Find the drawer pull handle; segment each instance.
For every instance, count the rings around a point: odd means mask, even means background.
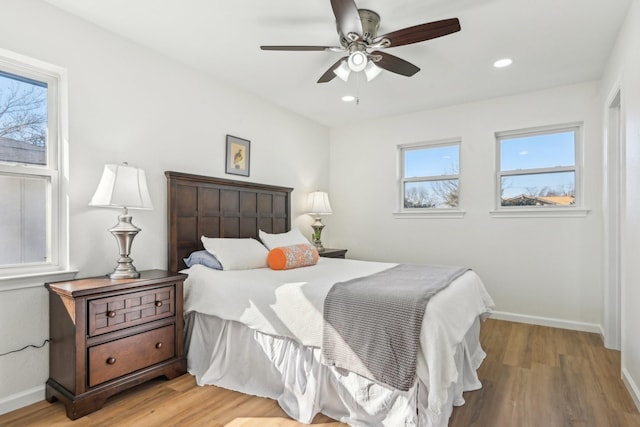
[[[114,311],[109,311],[108,310],[107,315],[110,318],[114,318],[116,316],[116,312]]]
[[[155,306],[157,307],[161,307],[163,304],[163,302],[161,301],[155,301]]]
[[[106,361],[106,363],[110,365],[114,365],[116,362],[116,358],[114,357],[109,357]]]
[[[155,346],[156,349],[161,349],[163,345],[162,342],[158,342]]]

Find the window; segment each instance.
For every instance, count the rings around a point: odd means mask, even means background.
[[[460,141],[446,141],[444,142],[437,142],[400,146],[401,166],[401,177],[400,188],[402,210],[406,212],[429,209],[449,209],[458,207],[459,161]]]
[[[499,170],[497,186],[498,190],[498,199],[497,203],[500,208],[525,207],[547,207],[552,208],[576,206],[579,201],[578,186],[578,152],[581,124],[548,127],[529,130],[496,133]]]
[[[58,90],[60,75],[50,70],[34,66],[35,61],[23,61],[4,51],[0,51],[0,195],[0,271],[0,276],[7,276],[52,270],[58,267],[59,259],[59,178],[58,137],[59,123]]]

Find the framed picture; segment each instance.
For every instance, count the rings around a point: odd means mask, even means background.
[[[229,135],[226,135],[226,173],[245,176],[249,176],[250,166],[250,141]]]

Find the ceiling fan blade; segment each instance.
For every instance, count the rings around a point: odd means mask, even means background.
[[[381,51],[375,51],[371,53],[371,56],[380,56],[380,60],[374,61],[374,64],[386,70],[399,74],[410,77],[417,73],[421,69],[416,66],[400,58]]]
[[[346,36],[350,33],[356,33],[361,39],[363,34],[362,24],[357,6],[353,0],[331,0],[332,7],[340,32]]]
[[[260,46],[260,50],[275,51],[333,51],[336,49],[342,50],[344,49],[334,47],[326,46]]]
[[[441,37],[461,30],[459,20],[455,18],[444,20],[431,22],[395,31],[378,37],[374,39],[373,43],[379,42],[383,39],[388,39],[390,43],[389,47],[401,46]]]
[[[327,70],[320,78],[317,82],[318,83],[325,83],[330,81],[337,76],[334,72],[334,70],[338,68],[342,62],[348,58],[349,57],[344,57],[340,59]]]

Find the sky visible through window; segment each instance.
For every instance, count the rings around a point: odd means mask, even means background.
[[[458,181],[457,176],[459,172],[459,143],[448,145],[435,145],[404,149],[404,161],[405,179],[419,178],[418,181],[403,182],[404,208],[412,209],[435,208],[455,208],[458,204]],[[451,179],[442,179],[443,175]]]
[[[47,262],[49,255],[47,248],[48,230],[48,216],[51,181],[49,176],[37,174],[34,168],[24,168],[23,165],[47,166],[47,112],[48,92],[46,83],[41,82],[0,71],[0,161],[8,171],[0,173],[0,237],[0,267]]]
[[[563,167],[575,167],[576,157],[575,130],[563,130],[551,133],[504,138],[500,140],[500,172],[520,172],[524,174],[501,177],[502,198],[510,198],[522,195],[568,194],[575,195],[575,171],[562,171],[538,173],[527,173],[527,170]],[[406,150],[404,161],[404,178],[433,177],[448,175],[455,175],[459,173],[459,145],[445,145]]]
[[[417,149],[407,149],[405,152],[405,178],[426,177],[431,176],[454,175],[458,174],[459,170],[459,145],[444,146],[424,147]]]
[[[5,161],[11,163],[38,164],[46,164],[47,101],[47,84],[42,82],[0,71],[0,138],[0,161]]]
[[[503,176],[501,182],[502,198],[510,198],[521,195],[548,196],[575,195],[575,171],[559,171],[553,172],[548,169],[566,167],[574,167],[576,159],[575,146],[575,130],[536,135],[530,135],[512,138],[503,138],[500,142],[500,168],[501,172],[520,171],[526,174],[512,176]],[[545,173],[525,173],[533,169],[547,169]]]
[[[503,139],[501,145],[501,170],[506,171],[522,169],[544,168],[562,166],[573,166],[575,163],[575,131],[521,137],[517,138]]]

